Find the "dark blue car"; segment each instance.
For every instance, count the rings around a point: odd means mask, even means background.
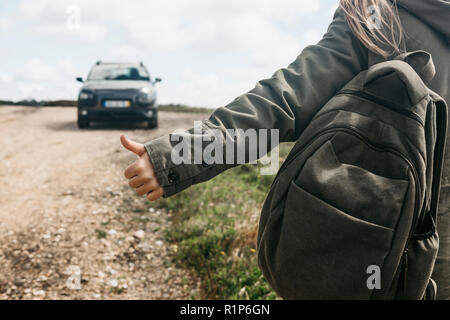
[[[91,70],[85,82],[81,77],[76,79],[84,84],[80,91],[78,98],[78,124],[79,128],[88,128],[91,122],[104,122],[109,121],[122,122],[146,122],[149,128],[156,128],[158,124],[157,95],[155,85],[162,80],[158,78],[152,80],[145,66],[141,63],[106,63],[98,62]]]

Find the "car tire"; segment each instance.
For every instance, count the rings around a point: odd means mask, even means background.
[[[156,119],[152,120],[151,120],[147,122],[147,127],[150,129],[154,129],[158,128],[158,120]]]
[[[78,127],[81,129],[89,128],[90,123],[88,122],[90,121],[82,120],[78,120]]]

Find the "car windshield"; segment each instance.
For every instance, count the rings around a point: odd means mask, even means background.
[[[116,80],[125,80],[146,81],[150,81],[150,77],[147,71],[143,67],[139,66],[128,66],[117,64],[110,64],[106,65],[98,65],[93,68],[90,73],[88,77],[88,81]]]

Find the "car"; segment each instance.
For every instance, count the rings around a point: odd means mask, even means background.
[[[161,82],[160,77],[153,80],[143,63],[106,63],[99,61],[93,66],[85,80],[79,76],[76,80],[83,84],[78,96],[77,106],[78,112],[78,128],[88,128],[91,122],[108,122],[112,121],[117,122],[146,122],[149,128],[154,128],[158,127],[158,116],[156,83]]]

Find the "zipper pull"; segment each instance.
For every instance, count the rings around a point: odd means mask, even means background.
[[[406,292],[407,279],[408,263],[408,249],[405,249],[404,253],[403,254],[402,260],[403,276],[402,287],[403,285],[403,294],[407,293]]]

